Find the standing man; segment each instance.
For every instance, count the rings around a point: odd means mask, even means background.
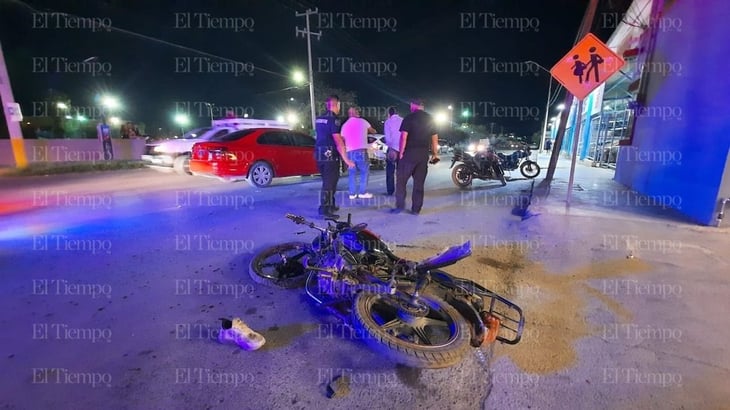
[[[433,119],[430,114],[424,112],[424,102],[419,99],[412,99],[410,105],[411,113],[404,118],[400,128],[401,136],[395,193],[396,199],[396,207],[390,211],[394,213],[400,213],[405,208],[406,186],[409,179],[413,177],[413,185],[411,213],[415,215],[419,214],[423,205],[425,180],[427,175],[427,169],[429,161],[429,147],[432,153],[431,161],[436,163],[439,159],[438,154],[438,137]]]
[[[102,144],[103,155],[105,160],[113,160],[113,150],[111,138],[111,133],[110,128],[106,121],[105,115],[101,115],[100,123],[97,126],[97,136],[99,140]]]
[[[342,125],[341,134],[344,140],[347,156],[356,166],[349,168],[349,197],[351,200],[357,198],[366,199],[373,198],[372,194],[367,192],[367,188],[370,162],[368,151],[367,135],[375,133],[375,130],[368,121],[360,117],[360,111],[355,107],[351,107],[348,111],[349,119]],[[359,174],[359,187],[356,179]]]
[[[386,146],[388,147],[386,157],[386,195],[390,196],[394,194],[395,190],[395,171],[398,164],[401,136],[400,128],[403,121],[403,117],[399,116],[395,107],[388,107],[389,118],[384,122],[384,137]]]
[[[339,215],[333,213],[339,209],[335,202],[335,194],[339,178],[342,158],[349,168],[354,167],[354,163],[347,158],[343,141],[340,132],[340,121],[337,117],[340,111],[340,101],[338,96],[332,95],[326,99],[326,112],[316,118],[316,138],[314,155],[322,178],[322,187],[320,193],[319,214],[329,218],[339,219]]]

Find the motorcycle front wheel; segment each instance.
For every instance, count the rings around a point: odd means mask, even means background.
[[[382,353],[393,361],[407,366],[421,368],[444,368],[459,364],[469,350],[470,331],[468,323],[457,311],[443,300],[431,294],[421,294],[416,303],[412,304],[402,296],[385,294],[361,293],[356,298],[353,309],[353,324],[371,348]]]
[[[541,170],[539,165],[533,161],[524,161],[520,166],[520,171],[522,175],[526,178],[530,179],[535,178],[539,175]]]
[[[287,289],[299,288],[305,285],[308,273],[301,261],[305,255],[311,255],[309,245],[303,242],[289,242],[283,244],[272,246],[261,251],[252,258],[249,267],[249,275],[255,282],[264,285]]]
[[[454,184],[461,188],[465,188],[471,185],[472,181],[472,174],[468,167],[464,164],[460,164],[453,168],[452,175],[452,180]]]

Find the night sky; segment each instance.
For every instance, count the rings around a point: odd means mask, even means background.
[[[308,103],[308,88],[292,89],[291,72],[296,67],[307,70],[306,39],[295,36],[295,27],[304,28],[305,19],[294,14],[317,7],[321,15],[310,17],[312,31],[322,30],[321,40],[312,40],[315,87],[323,84],[356,93],[358,104],[374,112],[395,104],[405,108],[405,102],[414,95],[427,99],[427,110],[434,111],[452,103],[456,112],[470,107],[474,123],[500,125],[523,136],[541,130],[549,78],[545,72],[522,62],[532,59],[548,69],[572,47],[588,1],[570,0],[397,1],[393,0],[307,1],[276,0],[244,1],[140,1],[120,0],[76,1],[0,0],[0,35],[15,96],[26,116],[39,115],[50,88],[69,96],[73,105],[93,114],[95,96],[106,92],[118,96],[124,105],[123,118],[147,124],[147,129],[172,126],[172,113],[187,104],[193,121],[203,125],[209,118],[204,101],[250,113],[256,118],[272,118],[286,107],[290,97]],[[629,1],[602,1],[591,31],[606,42]],[[81,22],[50,14],[34,14],[33,9],[46,12],[60,12],[91,19]],[[97,57],[92,63],[72,65],[91,57]],[[216,56],[236,61],[224,64]]]

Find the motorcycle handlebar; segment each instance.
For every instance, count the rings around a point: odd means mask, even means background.
[[[318,230],[322,232],[326,232],[328,230],[320,227],[311,222],[309,222],[302,216],[295,215],[290,213],[288,213],[284,216],[292,221],[297,224],[301,224],[306,225],[310,228]]]

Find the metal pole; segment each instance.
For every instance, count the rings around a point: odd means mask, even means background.
[[[312,129],[315,130],[316,128],[316,119],[315,100],[314,96],[313,75],[312,59],[311,44],[311,40],[310,23],[309,19],[310,13],[307,11],[306,18],[307,41],[308,51],[309,79],[309,85],[310,99],[311,111]]]
[[[555,171],[559,157],[565,131],[565,127],[567,124],[567,117],[564,109],[564,111],[561,116],[561,121],[551,148],[552,152],[546,174],[545,179],[548,183],[552,181],[554,176]],[[598,0],[591,0],[587,8],[577,36],[575,40],[574,45],[576,44],[589,33],[594,20],[598,4]],[[566,108],[572,106],[574,96],[568,92],[564,103]],[[565,120],[566,125],[562,122]]]
[[[542,136],[541,137],[541,141],[540,146],[538,152],[542,153],[544,149],[545,139],[545,135],[547,131],[547,126],[549,114],[549,110],[552,90],[552,81],[553,79],[551,75],[549,77],[549,88],[547,100],[546,105],[545,116]]]
[[[11,146],[16,164],[16,168],[24,168],[28,165],[25,150],[22,132],[19,121],[15,121],[11,112],[10,104],[16,103],[13,96],[4,56],[1,44],[0,45],[0,102],[2,106],[9,134]]]
[[[582,117],[583,105],[583,98],[578,101],[577,111],[575,115],[577,116],[577,120],[572,142],[573,148],[569,181],[568,186],[568,190],[566,204],[566,208],[569,208],[571,199],[574,179],[574,175],[578,148],[580,137]]]
[[[295,27],[295,32],[297,36],[300,34],[307,36],[308,61],[309,71],[310,104],[312,125],[313,133],[316,128],[316,115],[314,91],[312,58],[311,43],[311,35],[315,35],[319,40],[322,34],[320,30],[317,34],[310,31],[310,25],[309,16],[313,14],[318,14],[318,8],[313,10],[308,9],[305,13],[294,13],[298,17],[304,16],[306,19],[306,30],[301,30]]]

